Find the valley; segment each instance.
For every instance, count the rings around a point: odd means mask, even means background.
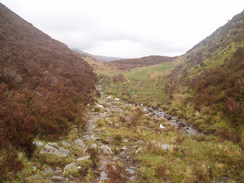
[[[125,102],[111,95],[105,94],[102,86],[98,85],[98,88],[101,95],[96,102],[87,112],[86,121],[86,126],[80,125],[73,126],[69,134],[58,141],[52,142],[35,139],[34,143],[39,145],[31,160],[22,160],[24,167],[17,175],[18,182],[107,182],[176,182],[241,182],[243,170],[242,168],[242,154],[239,150],[239,146],[227,141],[223,141],[215,136],[196,133],[192,134],[185,132],[184,127],[178,126],[170,125],[168,120],[154,112],[153,109]],[[69,152],[65,157],[63,157],[49,150],[42,150],[50,148],[50,145],[57,149]],[[172,120],[178,118],[171,116]]]
[[[226,24],[181,56],[171,57],[153,55],[146,57],[131,59],[122,59],[118,57],[105,57],[98,55],[94,55],[75,49],[71,50],[64,44],[55,40],[32,25],[0,3],[0,140],[0,183],[104,183],[238,183],[242,183],[244,179],[244,127],[243,118],[244,86],[243,82],[244,74],[244,11],[236,16]]]

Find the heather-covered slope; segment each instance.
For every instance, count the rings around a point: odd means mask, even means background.
[[[244,89],[243,81],[244,75],[244,11],[237,15],[225,25],[216,30],[213,34],[208,37],[195,46],[180,58],[184,61],[182,64],[175,68],[169,78],[167,86],[165,87],[170,97],[171,106],[171,110],[187,117],[190,118],[195,125],[209,132],[214,132],[220,134],[228,139],[239,141],[242,135],[244,138],[243,129],[243,119],[244,97],[243,93]],[[231,130],[231,127],[237,130],[237,131]]]
[[[110,64],[114,65],[117,68],[123,70],[133,69],[134,68],[147,66],[152,65],[160,64],[165,62],[169,62],[173,61],[176,57],[157,56],[156,56],[150,56],[146,57],[132,59],[128,59],[118,60],[110,62]]]
[[[45,138],[56,138],[66,133],[70,125],[76,121],[80,120],[81,112],[84,105],[91,101],[91,95],[94,90],[94,86],[96,78],[91,67],[78,56],[73,53],[66,45],[51,38],[47,35],[37,29],[0,3],[0,153],[0,181],[7,171],[20,169],[21,165],[14,163],[16,155],[15,148],[23,150],[30,156],[34,148],[32,141],[35,136],[39,135]]]

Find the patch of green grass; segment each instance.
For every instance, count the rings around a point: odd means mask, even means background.
[[[148,74],[152,72],[159,71],[157,72],[163,73],[171,70],[175,67],[176,63],[174,62],[168,62],[164,63],[156,65],[144,67],[133,69],[134,70],[124,72],[125,76],[126,76],[130,79],[139,81],[144,82],[146,82]]]
[[[107,94],[114,95],[122,99],[132,103],[136,103],[140,104],[141,103],[145,104],[149,106],[158,106],[162,105],[167,97],[164,91],[164,79],[160,78],[161,79],[159,83],[152,80],[148,78],[149,74],[155,72],[163,74],[167,72],[168,72],[174,68],[176,64],[172,62],[168,62],[168,63],[159,64],[159,65],[150,66],[139,68],[129,71],[116,71],[123,74],[127,79],[127,81],[121,82],[113,83],[109,80],[109,76],[104,82],[105,87],[105,91]]]

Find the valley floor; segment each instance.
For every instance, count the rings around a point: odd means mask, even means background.
[[[35,142],[38,147],[31,160],[25,159],[23,155],[19,155],[25,166],[22,171],[18,172],[17,178],[12,182],[29,182],[42,183],[49,182],[53,183],[58,182],[101,182],[121,183],[130,182],[140,183],[147,182],[153,183],[166,182],[184,182],[188,183],[203,182],[214,182],[218,183],[233,182],[241,182],[243,179],[243,155],[238,146],[230,142],[221,140],[214,136],[196,135],[189,135],[184,131],[170,125],[162,118],[154,115],[140,106],[124,102],[117,98],[104,94],[100,86],[98,88],[101,93],[101,97],[97,101],[96,106],[91,106],[91,110],[88,114],[87,118],[87,122],[85,126],[77,126],[72,129],[69,134],[60,141],[56,142],[45,142],[37,139]]]

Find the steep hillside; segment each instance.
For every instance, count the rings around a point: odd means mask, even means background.
[[[132,59],[128,59],[118,60],[110,62],[113,65],[117,68],[122,70],[126,70],[133,69],[133,68],[146,66],[159,64],[161,63],[174,61],[173,60],[177,57],[156,56],[149,56],[147,57],[138,58]]]
[[[244,137],[243,127],[244,89],[243,81],[244,75],[244,11],[237,15],[225,25],[216,30],[213,34],[208,37],[195,46],[179,59],[184,60],[184,63],[175,68],[169,78],[167,86],[165,87],[170,98],[171,108],[171,112],[177,112],[182,115],[192,119],[193,124],[209,132],[213,132],[235,141],[239,141],[242,135]],[[238,131],[233,131],[234,128]]]
[[[0,182],[7,172],[21,168],[21,164],[15,162],[16,154],[16,149],[24,150],[30,157],[34,149],[32,141],[35,136],[39,135],[43,138],[57,138],[61,135],[66,133],[72,123],[79,120],[82,114],[80,112],[84,105],[91,101],[91,95],[94,90],[94,86],[96,78],[91,67],[84,61],[72,52],[67,46],[62,43],[52,39],[47,35],[37,29],[0,3]]]
[[[119,60],[123,58],[118,57],[111,57],[107,56],[95,55],[88,53],[78,49],[73,49],[74,51],[83,55],[89,56],[97,59],[103,61],[108,62],[116,60]]]

